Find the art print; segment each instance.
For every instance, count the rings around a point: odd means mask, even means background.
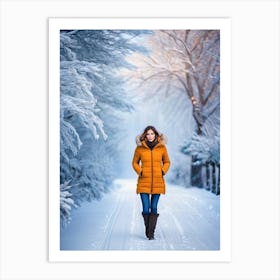
[[[229,113],[230,87],[230,36],[228,19],[50,19],[50,152],[50,261],[57,261],[154,261],[230,261],[230,117]]]

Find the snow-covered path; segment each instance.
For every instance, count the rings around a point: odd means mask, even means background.
[[[90,203],[84,203],[81,207],[76,210],[72,211],[72,220],[66,229],[61,230],[61,250],[219,250],[220,244],[220,202],[219,197],[203,189],[193,188],[184,188],[175,185],[167,184],[167,191],[166,195],[161,195],[158,206],[158,213],[160,214],[155,234],[155,240],[149,240],[145,237],[144,230],[144,224],[141,212],[141,205],[140,196],[136,195],[135,188],[136,181],[133,179],[119,179],[115,181],[115,188],[100,201],[94,201]]]

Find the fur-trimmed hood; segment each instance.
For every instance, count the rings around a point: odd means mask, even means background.
[[[167,144],[167,136],[161,133],[159,133],[159,135],[157,139],[160,144],[165,145]],[[138,147],[139,146],[143,146],[143,142],[145,142],[144,140],[142,141],[140,140],[141,134],[137,135],[135,140]],[[145,145],[146,147],[146,144]]]

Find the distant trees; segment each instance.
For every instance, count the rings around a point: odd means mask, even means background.
[[[215,142],[219,138],[220,86],[220,35],[219,30],[157,30],[148,42],[151,52],[149,56],[138,54],[131,58],[131,61],[138,61],[138,70],[131,74],[132,79],[137,79],[141,87],[149,87],[149,92],[156,94],[171,94],[175,91],[179,91],[186,96],[191,103],[193,108],[193,118],[196,124],[196,130],[193,137],[187,145],[187,147],[181,149],[192,156],[192,164],[191,181],[192,185],[202,186],[201,173],[202,164],[208,161],[212,161],[212,155],[217,158],[214,154],[219,152],[215,143],[215,148],[208,155],[211,157],[206,160],[206,155],[198,155],[198,144],[210,150],[213,145],[206,142]]]
[[[219,116],[219,108],[217,111],[208,118],[204,124],[202,131],[204,133],[198,134],[194,133],[191,139],[187,139],[182,146],[181,150],[184,154],[191,155],[193,160],[193,168],[197,166],[202,174],[198,174],[200,177],[201,183],[198,187],[204,187],[208,190],[210,190],[217,195],[220,194],[220,137]]]
[[[62,201],[61,207],[62,223],[69,221],[69,208],[77,205],[84,200],[99,199],[102,194],[108,190],[117,171],[113,162],[120,152],[116,148],[120,137],[117,133],[121,112],[129,112],[134,108],[127,99],[123,87],[124,81],[117,75],[119,68],[127,68],[132,69],[132,65],[125,60],[125,56],[135,51],[145,52],[144,48],[133,43],[133,39],[145,32],[135,30],[62,30],[60,36],[60,177]],[[68,195],[67,200],[64,199],[64,194]],[[68,183],[72,187],[65,188]]]

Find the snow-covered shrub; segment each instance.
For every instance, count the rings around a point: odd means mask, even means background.
[[[219,138],[215,137],[214,140],[206,137],[207,136],[194,134],[191,139],[185,142],[181,149],[181,152],[187,155],[194,156],[195,161],[193,161],[194,166],[195,165],[202,165],[209,161],[214,161],[217,165],[220,161],[220,146],[219,148],[220,143]]]
[[[206,120],[204,125],[202,128],[202,134],[198,135],[195,131],[191,138],[186,140],[181,148],[181,152],[188,155],[193,156],[194,161],[191,163],[194,165],[203,165],[207,162],[211,161],[216,164],[220,164],[220,140],[219,111],[218,111]]]
[[[60,221],[62,226],[64,227],[71,222],[71,210],[73,207],[77,207],[72,197],[70,190],[72,187],[73,186],[69,185],[70,181],[65,181],[64,183],[60,185]]]

